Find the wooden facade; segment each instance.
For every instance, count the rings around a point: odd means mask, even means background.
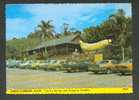
[[[58,44],[57,43],[54,44],[56,45],[48,45],[50,46],[45,45],[36,47],[38,48],[27,50],[26,53],[28,56],[38,53],[39,54],[43,54],[47,52],[48,56],[51,57],[56,56],[54,57],[59,56],[67,56],[72,55],[73,52],[78,51],[76,52],[81,53],[82,51],[80,47],[79,40],[81,40],[81,37],[78,35],[76,35],[72,37],[70,38],[72,39],[68,39],[68,40]],[[55,40],[56,43],[58,41]]]
[[[80,45],[79,44],[75,44],[65,43],[66,44],[56,45],[58,46],[49,47],[48,46],[47,51],[50,56],[57,55],[67,55],[72,53],[75,52],[76,49],[80,54],[81,50]]]

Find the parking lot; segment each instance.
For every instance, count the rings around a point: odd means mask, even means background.
[[[60,71],[44,71],[38,70],[18,69],[14,68],[12,69],[8,68],[7,71],[7,89],[24,89],[41,88],[95,88],[112,87],[125,87],[132,86],[132,75],[121,76],[116,74],[102,74],[96,75],[98,74],[94,74],[91,72],[83,72],[71,73],[67,73]]]

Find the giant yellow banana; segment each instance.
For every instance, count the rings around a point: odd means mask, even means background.
[[[112,40],[110,39],[106,39],[95,43],[86,43],[82,41],[80,41],[80,45],[82,49],[82,50],[87,51],[92,51],[104,48],[109,45],[111,44]]]

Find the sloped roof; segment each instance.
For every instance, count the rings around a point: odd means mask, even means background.
[[[43,48],[44,47],[56,46],[56,45],[64,44],[64,43],[72,43],[72,40],[79,36],[80,37],[80,35],[69,35],[69,36],[65,36],[58,39],[54,39],[49,41],[47,41],[40,44],[40,45],[37,46],[38,46],[32,49],[32,50],[39,49],[39,48]],[[31,49],[30,50],[31,50]]]

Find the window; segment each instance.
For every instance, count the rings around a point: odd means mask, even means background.
[[[117,64],[117,61],[115,60],[110,61],[114,64]]]

